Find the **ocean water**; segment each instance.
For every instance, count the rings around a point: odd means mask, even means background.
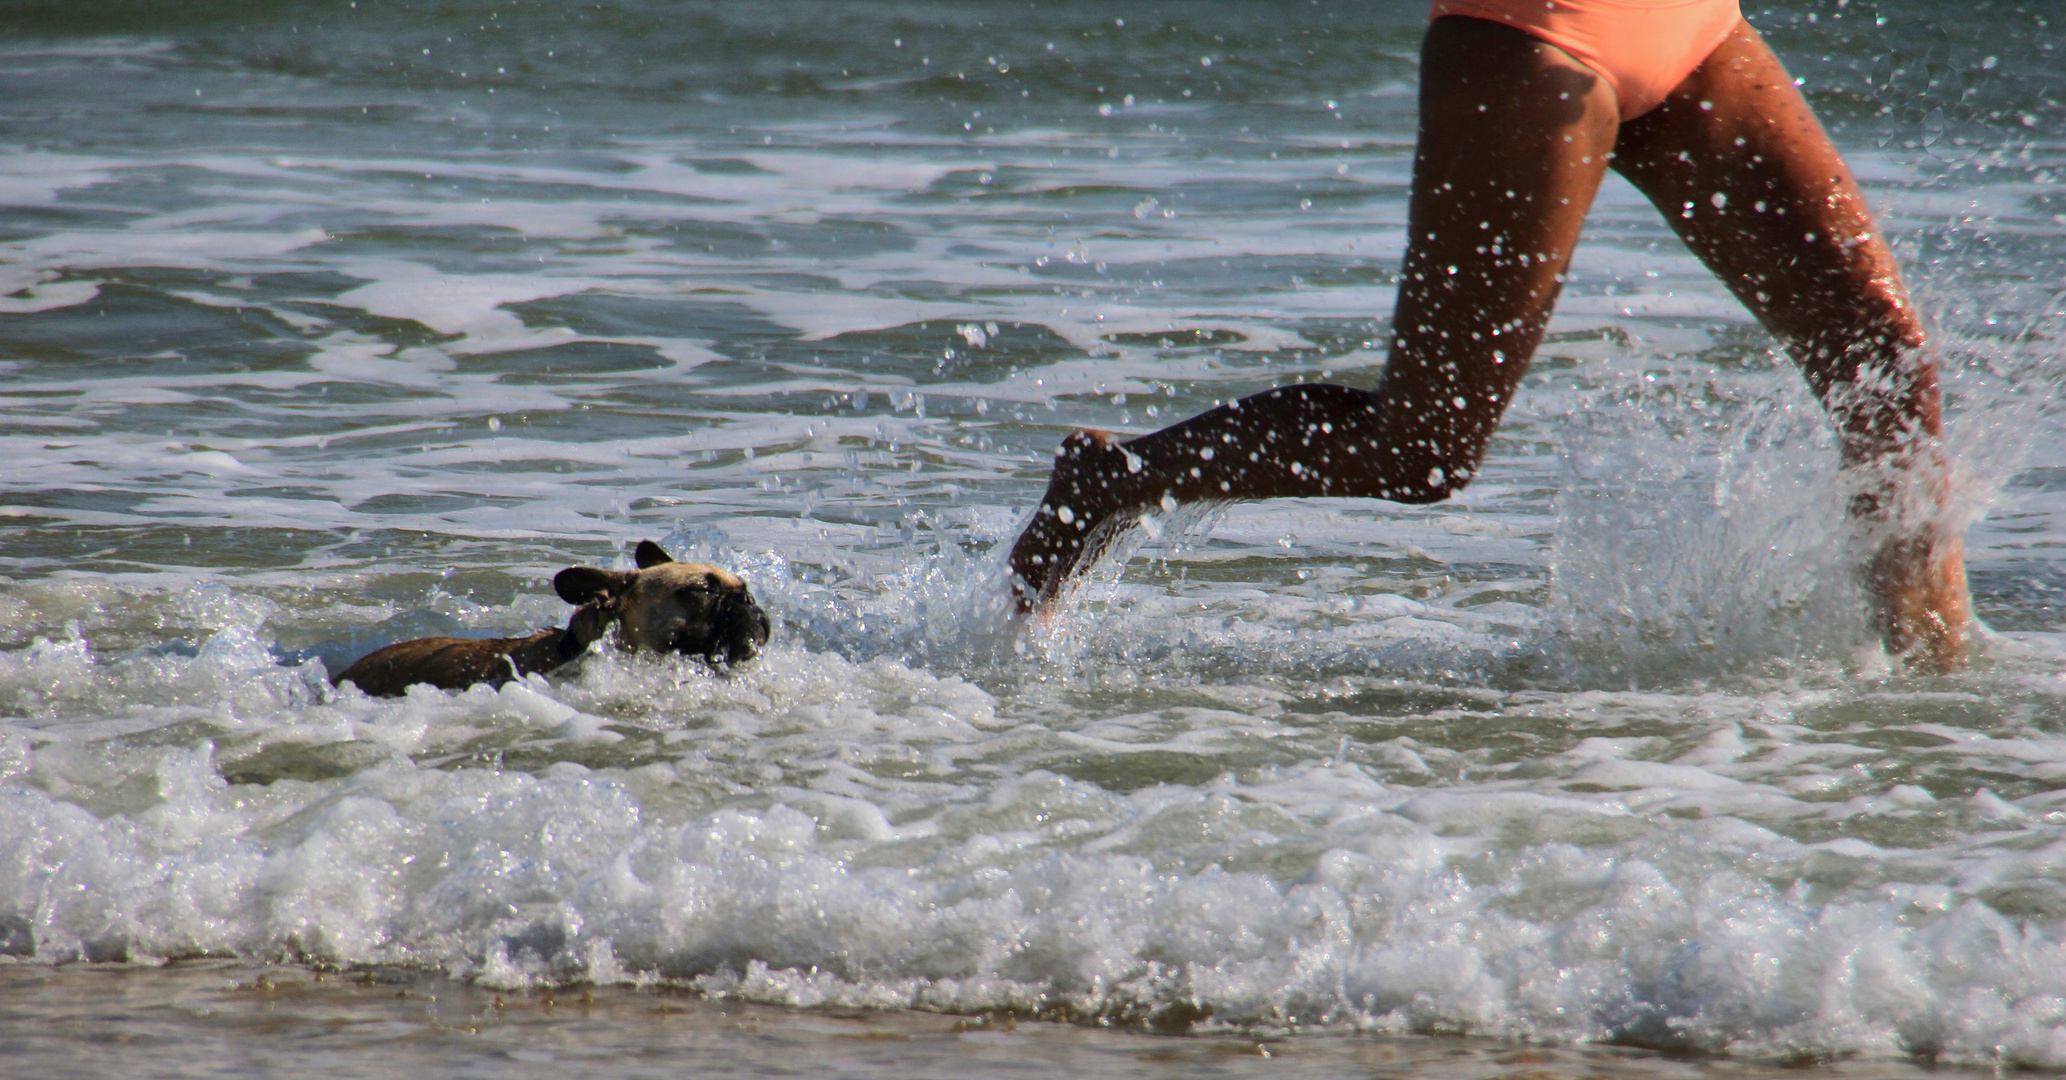
[[[646,1000],[748,1010],[795,1035],[760,1046],[777,1071],[898,1070],[841,1042],[836,1015],[890,1038],[1038,1018],[1164,1034],[1173,1069],[1241,1074],[1255,1038],[1369,1074],[1378,1051],[1437,1059],[1456,1034],[1551,1048],[1590,1069],[1598,1049],[1794,1060],[2066,1068],[2066,468],[2058,401],[2066,253],[2066,35],[2049,3],[1816,0],[1748,5],[1859,173],[1937,334],[1983,639],[1970,672],[1920,679],[1886,662],[1865,625],[1830,434],[1796,374],[1630,187],[1609,180],[1547,341],[1478,481],[1445,505],[1282,501],[1164,522],[1047,625],[1008,620],[1002,554],[1041,492],[1053,446],[1078,425],[1142,431],[1275,384],[1376,379],[1403,239],[1421,8],[1413,3],[788,3],[17,0],[0,10],[0,964],[8,986],[0,1041],[21,1059],[78,1068],[98,1016],[257,969],[431,982],[484,1016],[481,995],[600,994],[593,1075],[640,1075],[609,1054],[658,1040]],[[726,676],[689,662],[597,654],[547,679],[383,701],[329,688],[328,675],[379,644],[432,633],[512,634],[565,619],[548,579],[565,565],[624,566],[642,538],[745,574],[776,626],[764,658]],[[316,1002],[313,1015],[364,1024],[356,1062],[417,1062],[412,1021]],[[165,1057],[164,1075],[198,1074],[286,1027],[210,1027],[216,1056]],[[211,1023],[199,1008],[154,1014],[172,1039]],[[1002,1050],[955,1074],[1004,1075],[1023,1062]]]

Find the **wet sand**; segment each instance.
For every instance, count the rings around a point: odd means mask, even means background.
[[[1885,1061],[1809,1063],[1678,1057],[1619,1047],[1543,1047],[1461,1037],[1395,1037],[1250,1031],[1172,1036],[1003,1017],[960,1017],[904,1010],[799,1009],[717,1000],[665,990],[616,987],[504,993],[432,975],[392,969],[332,972],[223,960],[151,968],[125,965],[7,966],[0,973],[0,1073],[24,1077],[390,1077],[416,1075],[447,1077],[884,1077],[965,1080],[1026,1076],[1119,1077],[1425,1078],[1429,1080],[1625,1080],[1762,1077],[1781,1071],[1804,1080],[1850,1080],[1994,1075]]]

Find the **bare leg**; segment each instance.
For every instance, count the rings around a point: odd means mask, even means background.
[[[1960,540],[1941,520],[1947,482],[1937,442],[1943,432],[1937,369],[1926,351],[1924,331],[1895,265],[1848,170],[1778,61],[1748,24],[1744,24],[1657,109],[1623,126],[1614,164],[1660,208],[1687,244],[1786,346],[1839,428],[1845,465],[1865,472],[1866,489],[1851,510],[1883,535],[1866,572],[1888,650],[1925,669],[1945,670],[1961,662],[1970,615]]]
[[[1893,262],[1844,166],[1783,70],[1746,24],[1658,110],[1621,127],[1611,89],[1563,52],[1496,23],[1446,17],[1431,24],[1423,49],[1420,132],[1410,215],[1409,247],[1386,372],[1376,391],[1297,385],[1261,394],[1123,444],[1100,432],[1078,432],[1063,443],[1042,505],[1010,554],[1026,606],[1047,602],[1082,563],[1107,524],[1155,507],[1193,501],[1330,494],[1434,502],[1466,485],[1539,340],[1608,157],[1658,204],[1692,248],[1789,348],[1841,431],[1846,464],[1876,478],[1852,511],[1888,531],[1867,570],[1887,647],[1928,669],[1952,668],[1961,656],[1969,617],[1960,541],[1936,520],[1945,495],[1940,456],[1941,407],[1935,372]],[[1903,513],[1903,501],[1926,504],[1922,515]]]
[[[1287,496],[1346,495],[1432,503],[1467,484],[1538,343],[1578,236],[1616,140],[1618,110],[1612,91],[1590,69],[1520,31],[1482,20],[1446,17],[1431,24],[1423,48],[1421,121],[1409,215],[1409,244],[1386,371],[1375,392],[1312,384],[1272,390],[1121,444],[1101,432],[1079,432],[1065,440],[1040,508],[1010,554],[1025,605],[1045,603],[1093,551],[1101,527],[1164,504]]]

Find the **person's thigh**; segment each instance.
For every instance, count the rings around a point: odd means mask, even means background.
[[[1446,459],[1468,476],[1524,372],[1543,331],[1617,135],[1618,105],[1606,80],[1560,50],[1505,25],[1473,18],[1445,17],[1431,22],[1423,47],[1419,132],[1409,214],[1409,236],[1388,364],[1381,391],[1405,407],[1386,410],[1404,438],[1432,440]]]

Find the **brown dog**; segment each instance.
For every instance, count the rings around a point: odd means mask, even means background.
[[[635,548],[636,572],[571,567],[555,575],[554,586],[561,599],[578,606],[565,629],[541,631],[528,637],[484,640],[441,637],[419,639],[386,646],[358,660],[332,679],[333,684],[353,683],[370,696],[400,696],[410,685],[425,683],[445,689],[462,689],[481,682],[494,687],[529,673],[550,671],[580,655],[614,626],[621,649],[674,653],[699,657],[713,664],[735,664],[752,658],[769,637],[769,622],[740,578],[720,568],[698,563],[676,562],[649,539]]]

